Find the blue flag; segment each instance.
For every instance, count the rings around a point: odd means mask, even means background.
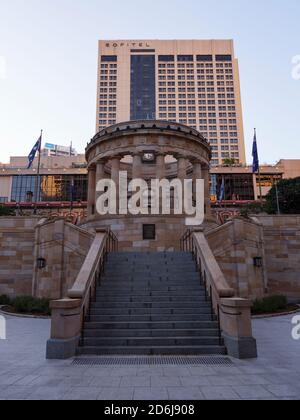
[[[254,137],[252,153],[253,158],[253,162],[252,171],[254,174],[258,172],[259,170],[259,162],[258,151],[257,144],[256,131],[255,129]]]
[[[40,151],[41,142],[42,140],[42,136],[41,136],[33,148],[28,157],[29,164],[27,169],[30,169],[32,165],[35,158],[37,152]]]
[[[222,202],[225,198],[225,180],[223,175],[222,179],[222,183],[220,192],[219,201]]]

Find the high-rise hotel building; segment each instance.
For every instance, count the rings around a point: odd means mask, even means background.
[[[186,40],[162,41],[156,40],[132,41],[124,40],[122,41],[99,41],[99,63],[97,95],[97,132],[113,124],[131,120],[152,119],[165,120],[182,123],[197,129],[208,139],[212,147],[212,165],[222,164],[224,159],[233,158],[241,163],[245,163],[245,149],[238,61],[235,57],[233,40]]]

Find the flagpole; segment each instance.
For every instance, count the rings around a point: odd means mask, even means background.
[[[258,164],[258,170],[259,186],[260,200],[261,204],[263,201],[262,192],[261,177],[260,162]],[[256,128],[254,130],[255,134],[255,138],[257,142],[257,135],[256,137],[257,131],[256,133]]]
[[[37,205],[38,197],[40,193],[40,188],[39,184],[40,178],[40,173],[41,155],[41,148],[42,142],[43,130],[41,130],[40,142],[38,152],[39,152],[38,159],[37,178],[35,188],[35,200],[34,215],[37,215]]]

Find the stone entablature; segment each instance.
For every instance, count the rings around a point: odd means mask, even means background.
[[[97,134],[88,145],[86,149],[86,156],[89,167],[97,163],[99,159],[107,161],[114,157],[134,156],[137,154],[149,151],[154,152],[159,155],[172,155],[175,157],[183,157],[191,161],[196,160],[201,161],[205,166],[209,163],[211,156],[211,149],[206,139],[197,131],[180,124],[157,121],[142,121],[140,122],[129,122],[115,125]]]

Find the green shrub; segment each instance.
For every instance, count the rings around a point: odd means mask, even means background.
[[[0,206],[0,216],[11,216],[15,215],[15,214],[14,210],[8,207],[1,205]]]
[[[10,305],[11,302],[9,297],[5,295],[1,295],[0,298],[0,305]]]
[[[276,186],[273,186],[269,192],[266,197],[266,211],[270,214],[277,214],[278,210],[277,205],[277,198],[279,202],[280,212],[283,214],[300,214],[300,177],[292,179],[284,179],[278,182],[277,187],[277,194],[276,191]]]
[[[276,296],[271,296],[260,300],[256,300],[253,305],[252,312],[254,314],[262,314],[275,313],[281,310],[285,310],[287,308],[288,302],[286,297],[282,295],[278,295]]]
[[[47,299],[39,299],[28,296],[22,296],[15,298],[12,304],[16,312],[20,313],[29,314],[35,314],[50,315],[51,311],[49,305],[50,301]]]

